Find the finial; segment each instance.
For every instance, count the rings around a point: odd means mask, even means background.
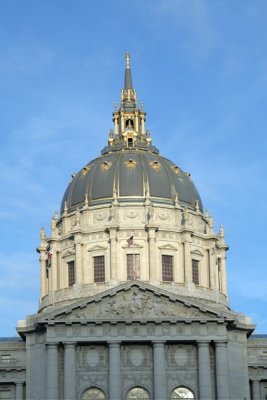
[[[130,69],[130,55],[128,51],[126,53],[125,59],[126,57],[126,68],[129,69]]]
[[[87,208],[89,204],[88,198],[88,194],[86,192],[85,197],[85,207]]]
[[[66,202],[65,200],[64,205],[64,214],[67,214],[68,210],[67,200]]]
[[[221,223],[219,231],[219,237],[222,241],[224,238],[224,227]]]
[[[200,211],[199,202],[198,198],[196,201],[195,208],[196,212],[199,213]]]
[[[46,240],[46,236],[44,227],[42,227],[40,231],[40,234],[41,242],[45,242]]]

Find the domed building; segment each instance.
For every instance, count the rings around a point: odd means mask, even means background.
[[[0,357],[9,355],[14,362],[5,364],[5,377],[0,378],[0,399],[132,400],[136,399],[157,400],[178,399],[225,400],[264,399],[267,394],[267,361],[266,357],[267,341],[263,335],[252,335],[254,327],[249,318],[230,309],[227,292],[226,259],[227,246],[222,224],[218,233],[214,231],[213,219],[207,212],[203,213],[202,201],[190,175],[174,162],[162,156],[152,142],[152,137],[146,126],[146,115],[143,105],[139,108],[136,93],[133,88],[129,54],[127,52],[124,84],[119,108],[115,107],[113,114],[114,126],[99,157],[89,162],[74,175],[63,196],[60,214],[53,215],[49,237],[42,228],[38,251],[40,255],[40,305],[38,313],[19,322],[18,331],[21,339],[0,341]]]

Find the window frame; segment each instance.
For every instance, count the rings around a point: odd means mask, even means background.
[[[174,282],[174,256],[169,254],[161,254],[161,274],[162,282],[167,283]],[[171,261],[170,265],[167,261],[167,263],[164,262],[164,258],[166,262],[167,258],[170,262],[171,259]],[[171,269],[168,271],[168,269],[171,265]],[[171,273],[168,272],[170,272],[171,270]]]
[[[92,256],[93,262],[93,279],[94,283],[99,284],[104,284],[106,281],[105,261],[105,255],[103,254],[99,254],[101,255],[96,255]],[[102,259],[103,259],[103,263],[98,265],[96,265],[96,261]],[[101,267],[102,272],[102,276],[99,272],[99,270],[97,274],[97,267]]]

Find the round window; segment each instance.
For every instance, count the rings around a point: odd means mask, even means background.
[[[177,388],[172,391],[170,399],[172,400],[175,399],[195,399],[195,397],[193,393],[190,389],[181,386]]]
[[[81,400],[106,400],[106,396],[105,396],[104,392],[97,388],[89,388],[91,389],[87,389],[83,394],[81,398]]]
[[[138,400],[136,399],[150,400],[150,396],[148,392],[143,388],[139,387],[135,387],[131,389],[127,394],[126,400]]]

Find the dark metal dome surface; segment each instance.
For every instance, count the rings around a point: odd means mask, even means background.
[[[79,207],[84,206],[87,198],[89,205],[111,204],[114,198],[117,198],[119,202],[138,202],[143,201],[147,196],[152,202],[166,204],[174,204],[175,197],[177,196],[181,205],[194,209],[198,200],[200,210],[202,211],[202,205],[200,197],[190,177],[171,161],[153,152],[136,149],[125,149],[120,151],[112,152],[106,154],[89,162],[80,172],[75,175],[67,188],[62,200],[61,209],[62,214],[66,202],[68,211],[72,211]]]

